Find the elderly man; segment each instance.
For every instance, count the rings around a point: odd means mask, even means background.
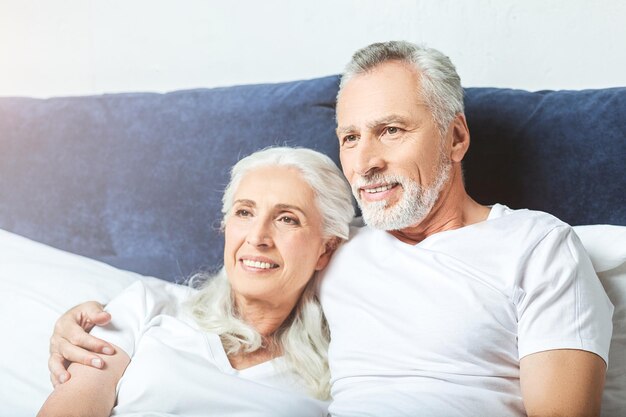
[[[335,416],[598,416],[611,334],[612,308],[573,229],[548,214],[526,210],[512,210],[500,204],[486,208],[471,199],[464,189],[461,163],[469,147],[470,137],[463,111],[463,93],[456,70],[448,58],[437,51],[404,42],[390,42],[370,45],[356,52],[343,75],[336,105],[341,163],[362,211],[366,226],[354,229],[351,240],[339,249],[326,272],[320,294],[331,330],[330,360],[333,402],[329,410]],[[90,356],[67,346],[63,349],[72,360],[86,361]],[[101,352],[102,344],[87,338],[83,345]],[[53,371],[59,367],[59,356],[51,361]]]
[[[348,243],[338,250],[322,284],[321,299],[331,330],[330,359],[334,402],[329,410],[336,416],[542,416],[598,416],[610,341],[612,308],[576,235],[570,227],[548,214],[526,210],[513,210],[498,204],[491,207],[480,206],[465,192],[461,163],[471,142],[463,110],[463,94],[459,77],[449,59],[437,51],[401,41],[371,45],[355,53],[342,79],[337,102],[337,128],[342,166],[368,226],[356,230]]]

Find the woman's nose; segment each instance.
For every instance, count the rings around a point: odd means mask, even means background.
[[[249,231],[246,238],[247,243],[253,246],[258,247],[269,247],[272,245],[271,228],[268,221],[265,221],[260,219],[253,222]]]

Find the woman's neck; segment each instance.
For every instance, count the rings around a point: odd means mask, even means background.
[[[257,300],[252,300],[240,295],[235,294],[235,307],[240,318],[255,329],[264,339],[271,339],[275,333],[283,324],[287,320],[295,305],[277,305],[263,301]]]
[[[269,361],[277,357],[281,356],[282,352],[274,342],[270,341],[267,347],[265,345],[253,352],[246,352],[240,351],[236,353],[228,354],[228,358],[231,365],[234,369],[241,370]]]

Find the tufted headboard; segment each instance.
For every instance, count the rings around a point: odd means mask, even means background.
[[[0,98],[0,227],[53,246],[110,263],[115,266],[173,281],[181,280],[200,269],[217,269],[222,259],[222,238],[219,230],[221,198],[230,166],[242,156],[269,145],[305,146],[327,153],[338,162],[334,115],[334,102],[338,86],[337,75],[317,79],[284,83],[182,91],[163,94],[140,93],[44,99]],[[504,203],[513,208],[526,207],[550,212],[573,225],[607,223],[626,226],[626,88],[582,91],[536,92],[487,88],[466,89],[466,113],[473,140],[463,168],[469,193],[483,204]]]

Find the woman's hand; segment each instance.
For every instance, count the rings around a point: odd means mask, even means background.
[[[89,301],[76,306],[65,313],[56,322],[53,335],[50,340],[50,355],[48,365],[51,374],[50,379],[54,387],[67,381],[72,376],[66,369],[70,363],[75,362],[101,369],[105,366],[104,360],[97,353],[111,355],[115,353],[113,346],[102,340],[87,334],[95,325],[102,326],[110,322],[112,316],[103,310],[103,306],[99,302]]]

